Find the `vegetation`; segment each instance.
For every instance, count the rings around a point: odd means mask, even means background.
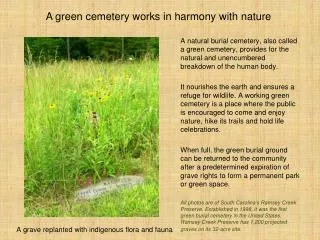
[[[82,61],[59,61],[43,64],[28,63],[25,67],[25,204],[25,216],[158,216],[158,87],[158,60],[149,60],[118,62]],[[136,187],[105,195],[101,198],[89,201],[74,202],[73,195],[75,190],[111,176],[137,174],[145,176],[145,184]],[[62,41],[56,38],[51,41]]]
[[[140,60],[145,58],[152,59],[157,59],[159,54],[158,38],[152,38],[148,37],[142,38],[122,38],[118,37],[108,38],[103,37],[99,38],[80,38],[82,37],[66,38],[59,37],[55,38],[43,37],[41,38],[25,38],[25,45],[24,49],[25,55],[25,63],[29,64],[33,62],[42,63],[59,61],[60,60],[88,60],[90,59],[102,61],[108,61],[134,59]]]

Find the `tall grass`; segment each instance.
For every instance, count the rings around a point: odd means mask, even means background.
[[[87,182],[95,182],[102,178],[124,174],[143,174],[146,179],[154,184],[158,177],[158,61],[146,61],[130,63],[102,63],[91,61],[76,62],[61,62],[44,65],[26,65],[25,70],[25,164],[25,194],[26,204],[30,207],[37,196],[52,198],[70,198],[74,190]],[[92,115],[98,115],[97,119]]]

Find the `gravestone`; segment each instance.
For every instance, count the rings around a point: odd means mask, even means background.
[[[125,188],[129,188],[143,183],[144,182],[144,178],[140,176],[133,176],[127,175],[129,176],[121,176],[117,178],[109,178],[102,181],[94,185],[86,187],[75,192],[75,200],[87,200],[97,198],[106,193],[116,191]]]

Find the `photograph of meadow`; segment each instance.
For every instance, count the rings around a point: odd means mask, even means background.
[[[159,216],[159,155],[158,151],[159,119],[159,39],[153,37],[133,38],[119,37],[107,38],[29,37],[24,39],[25,60],[24,101],[24,206],[26,217],[152,217]],[[143,184],[111,192],[94,199],[77,201],[74,197],[75,191],[95,184],[105,179],[113,179],[126,175],[144,178]]]

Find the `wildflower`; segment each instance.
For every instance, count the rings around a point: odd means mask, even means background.
[[[54,110],[52,109],[56,109],[56,104],[55,103],[51,103],[49,106],[49,109]]]
[[[102,103],[107,101],[108,97],[109,96],[106,95],[98,97],[98,102]]]

